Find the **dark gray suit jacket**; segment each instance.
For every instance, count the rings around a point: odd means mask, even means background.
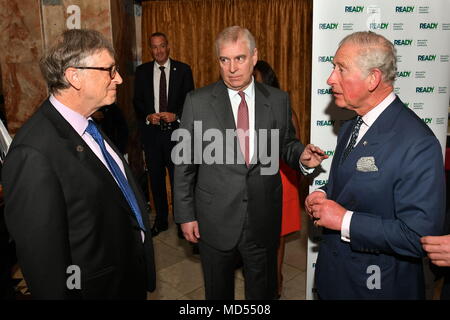
[[[108,170],[71,126],[47,100],[15,136],[4,164],[3,177],[6,204],[5,215],[7,226],[16,244],[19,263],[33,298],[42,299],[69,299],[73,298],[96,299],[129,299],[146,298],[146,290],[152,291],[155,286],[155,270],[151,235],[147,233],[143,244],[139,227],[133,213],[115,180]],[[128,181],[136,196],[146,229],[150,230],[147,209],[141,192],[124,158],[110,140],[104,137],[123,162]],[[81,271],[81,290],[69,290],[66,284],[68,278],[72,273],[66,273],[69,265],[78,265]]]
[[[226,164],[227,153],[224,146],[222,152],[222,163],[194,163],[194,150],[207,154],[210,141],[204,141],[196,145],[190,140],[184,140],[185,144],[192,146],[189,156],[192,163],[179,164],[175,166],[174,199],[175,219],[178,224],[197,220],[202,241],[220,250],[229,250],[237,244],[246,218],[248,221],[248,230],[251,237],[266,247],[278,245],[281,222],[282,187],[279,171],[272,175],[261,175],[261,169],[270,166],[264,154],[270,155],[272,151],[276,153],[275,159],[281,158],[293,168],[299,168],[299,159],[304,147],[295,137],[295,132],[292,125],[289,98],[286,92],[255,82],[255,127],[259,142],[265,140],[258,130],[277,129],[279,136],[273,138],[268,134],[268,147],[263,147],[248,169],[244,162],[236,163],[243,158],[236,138],[231,140],[235,151],[232,156],[232,164]],[[236,128],[228,93],[223,80],[190,93],[186,99],[180,128],[187,130],[193,138],[195,126],[201,124],[203,133],[210,128],[220,132],[225,139],[227,129],[235,130]],[[279,150],[273,147],[278,144]]]

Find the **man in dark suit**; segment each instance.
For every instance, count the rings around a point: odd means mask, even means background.
[[[289,165],[299,170],[302,164],[308,172],[325,158],[322,150],[311,145],[305,147],[296,139],[292,124],[288,93],[256,82],[252,75],[258,56],[254,38],[247,29],[236,26],[224,29],[217,37],[216,48],[222,80],[188,94],[185,104],[179,133],[183,139],[173,152],[181,158],[176,158],[175,177],[175,219],[181,226],[186,239],[194,243],[198,242],[204,277],[206,299],[234,299],[234,272],[237,258],[242,257],[245,282],[245,295],[247,299],[274,299],[277,294],[277,252],[281,223],[281,199],[282,193],[278,162],[280,157]]]
[[[445,201],[444,171],[440,144],[432,132],[414,112],[407,108],[392,91],[396,73],[396,51],[391,42],[382,36],[372,32],[358,32],[348,36],[342,40],[333,60],[334,68],[327,82],[332,88],[336,106],[357,112],[356,118],[343,124],[338,136],[337,145],[327,185],[307,197],[305,205],[316,226],[323,227],[323,235],[316,264],[316,283],[319,297],[324,299],[425,299],[424,277],[422,267],[423,252],[420,241],[420,236],[441,234],[443,225]]]
[[[145,153],[146,162],[149,173],[156,214],[155,222],[152,228],[153,237],[168,229],[168,204],[166,184],[166,167],[168,171],[171,184],[171,190],[173,190],[173,176],[174,166],[170,156],[174,143],[171,139],[172,132],[179,127],[179,120],[181,116],[186,95],[190,91],[194,89],[194,83],[191,69],[189,65],[169,58],[170,48],[166,35],[158,32],[151,35],[150,44],[153,61],[141,65],[136,69],[134,103],[135,109],[139,124],[142,142]]]
[[[122,80],[114,60],[114,51],[111,45],[99,32],[92,30],[67,30],[41,61],[41,68],[51,95],[17,133],[9,150],[3,169],[6,224],[16,245],[19,264],[33,299],[145,299],[147,291],[155,290],[155,272],[152,239],[150,234],[149,217],[143,196],[123,156],[110,140],[98,130],[90,116],[102,106],[115,102],[117,85],[121,84]]]

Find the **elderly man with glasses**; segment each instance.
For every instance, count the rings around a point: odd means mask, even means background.
[[[149,218],[144,198],[125,160],[114,144],[97,128],[90,116],[103,106],[112,104],[116,99],[117,86],[122,83],[122,78],[118,71],[112,46],[100,33],[92,30],[69,30],[64,32],[58,41],[41,60],[41,70],[47,83],[50,96],[39,109],[23,126],[15,136],[4,164],[3,177],[6,207],[5,214],[7,226],[16,244],[18,260],[33,299],[145,299],[147,291],[152,291],[155,286],[155,271],[152,238],[150,234]]]

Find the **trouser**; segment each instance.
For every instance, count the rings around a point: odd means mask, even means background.
[[[199,243],[199,248],[203,271],[205,287],[205,298],[208,300],[234,300],[235,268],[237,259],[242,258],[243,266],[243,272],[245,284],[245,298],[248,300],[263,300],[274,299],[277,295],[277,247],[273,246],[269,248],[264,247],[249,238],[247,228],[244,227],[241,237],[236,247],[228,251],[224,251],[218,250],[201,241]]]
[[[152,194],[154,201],[156,213],[155,225],[162,227],[167,227],[168,223],[168,205],[166,179],[166,167],[168,171],[171,185],[171,191],[173,195],[173,185],[174,165],[171,159],[171,153],[174,143],[171,139],[172,130],[168,131],[160,131],[156,132],[156,136],[152,143],[145,147],[146,161],[147,167],[149,171]]]

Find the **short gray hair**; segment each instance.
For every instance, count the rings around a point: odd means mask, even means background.
[[[381,35],[370,31],[366,31],[362,32],[355,32],[345,37],[340,43],[339,47],[340,47],[347,43],[351,43],[359,46],[357,62],[362,71],[368,74],[372,69],[377,68],[382,72],[383,77],[383,81],[391,84],[395,81],[397,69],[397,65],[396,50],[393,44],[388,39]]]
[[[234,43],[238,41],[238,40],[242,40],[246,41],[249,48],[251,54],[253,54],[255,47],[256,49],[256,44],[255,39],[249,30],[245,28],[238,26],[232,26],[226,28],[219,33],[216,39],[215,43],[215,47],[217,56],[219,55],[220,46],[224,43],[229,42]]]
[[[40,61],[40,69],[46,81],[50,94],[56,93],[60,90],[69,88],[70,86],[65,77],[65,71],[70,67],[85,66],[86,59],[99,51],[106,50],[114,57],[115,53],[111,43],[99,32],[95,30],[83,29],[73,29],[64,31],[57,41],[55,45],[50,48]]]

